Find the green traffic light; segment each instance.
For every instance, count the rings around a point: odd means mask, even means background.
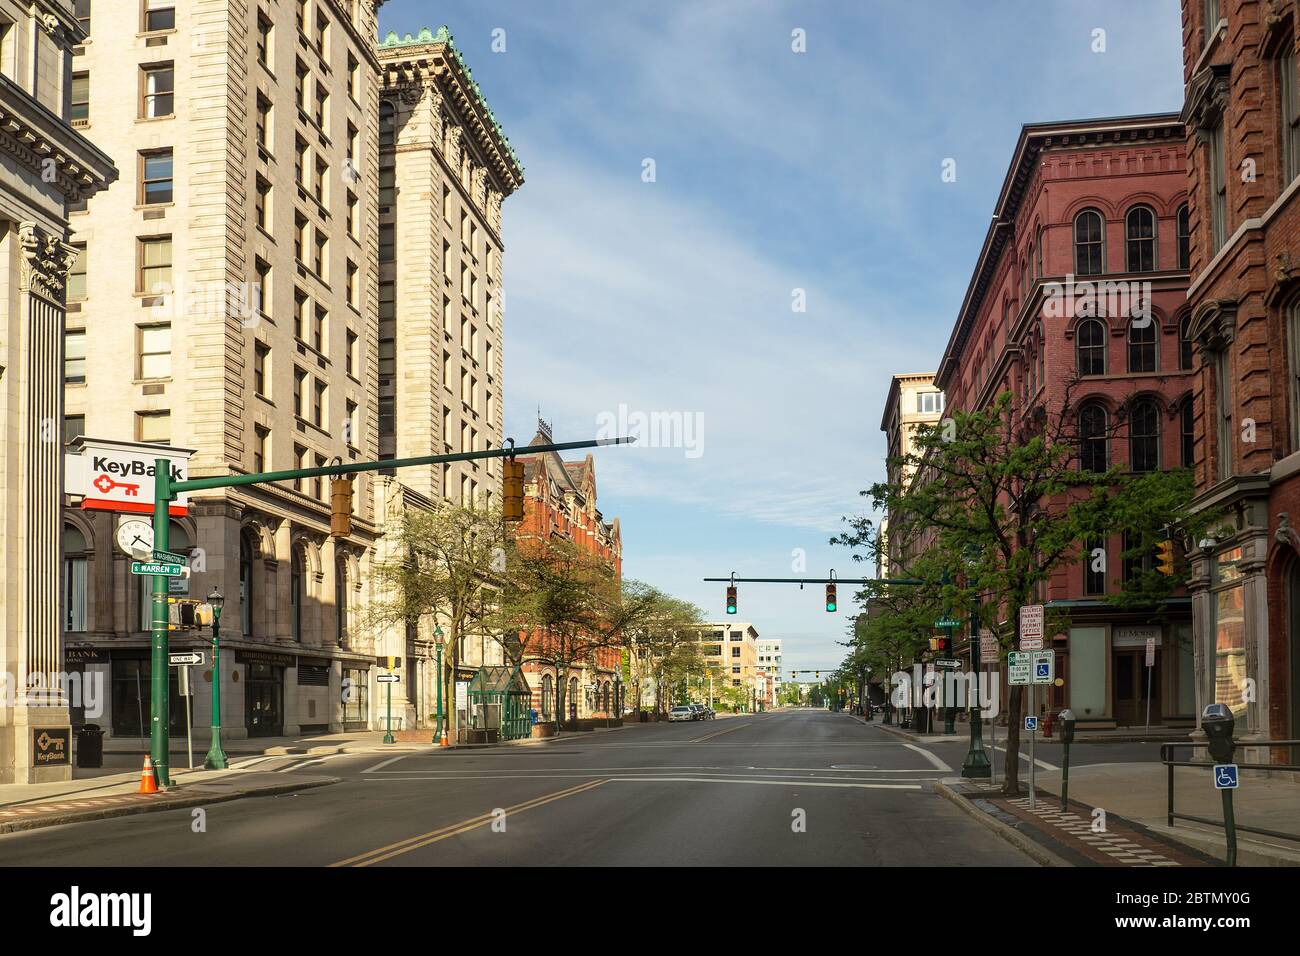
[[[826,612],[835,612],[837,609],[836,603],[828,601],[826,605]]]

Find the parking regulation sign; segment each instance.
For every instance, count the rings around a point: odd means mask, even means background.
[[[1032,683],[1032,665],[1030,654],[1023,652],[1013,652],[1008,653],[1008,682],[1012,685],[1027,685]]]
[[[1045,652],[1034,652],[1031,656],[1032,660],[1033,674],[1032,683],[1037,684],[1051,684],[1054,680],[1054,652],[1049,651]]]
[[[1038,726],[1038,716],[1026,716],[1024,719],[1024,728],[1026,731],[1033,732],[1037,730]]]

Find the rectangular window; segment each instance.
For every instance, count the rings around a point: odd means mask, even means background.
[[[68,330],[65,334],[65,346],[64,377],[65,383],[84,383],[86,379],[86,334],[85,329],[79,330]]]
[[[170,443],[171,428],[169,411],[153,411],[149,412],[138,412],[136,416],[136,423],[137,441],[144,442],[166,444]]]
[[[346,226],[348,234],[355,238],[359,238],[359,230],[360,222],[357,212],[357,198],[355,194],[349,190],[347,193]]]
[[[294,332],[295,338],[301,341],[305,341],[304,335],[305,325],[305,315],[307,298],[305,294],[299,290],[295,290],[294,315]]]
[[[318,158],[315,165],[315,174],[313,184],[313,193],[318,203],[323,206],[328,206],[327,187],[329,180],[329,167],[327,163]]]
[[[1220,118],[1210,133],[1208,148],[1209,166],[1209,183],[1211,206],[1211,219],[1212,249],[1217,252],[1225,243],[1228,237],[1227,216],[1225,130],[1224,120]]]
[[[326,236],[322,230],[316,229],[314,233],[314,248],[313,271],[323,280],[327,281],[327,267],[328,257],[327,253],[328,241]]]
[[[318,82],[315,87],[314,100],[314,116],[316,124],[320,129],[328,134],[328,94],[325,87]]]
[[[296,212],[295,214],[294,245],[295,259],[300,263],[305,264],[306,235],[308,222],[305,216]]]
[[[379,189],[378,202],[381,207],[392,206],[395,202],[395,166],[390,163],[385,163],[380,166],[378,174]]]
[[[259,94],[257,98],[256,109],[256,139],[258,146],[265,150],[270,150],[270,136],[272,105],[270,101],[263,96]]]
[[[81,415],[66,415],[64,421],[64,429],[63,436],[65,445],[71,442],[76,438],[85,435],[85,414]]]
[[[1086,543],[1084,558],[1084,593],[1089,596],[1102,595],[1106,593],[1106,554],[1104,544],[1101,540],[1093,540]]]
[[[328,317],[327,310],[317,304],[314,309],[311,345],[319,352],[325,352],[326,325]]]
[[[1219,0],[1203,0],[1204,24],[1204,41],[1208,44],[1215,34],[1217,26],[1221,18]]]
[[[256,394],[265,398],[270,398],[271,379],[270,375],[271,365],[271,346],[257,341],[254,346],[254,384]]]
[[[168,148],[140,153],[140,189],[139,202],[144,205],[168,203],[173,202],[173,150]]]
[[[358,335],[354,332],[348,329],[346,343],[346,373],[351,376],[356,377],[359,368],[358,355],[358,344],[359,342]]]
[[[271,195],[272,187],[271,183],[259,175],[256,179],[255,211],[257,225],[264,230],[269,232],[272,228],[271,221]]]
[[[294,467],[298,469],[306,469],[309,465],[309,454],[307,449],[303,446],[296,444],[294,446]],[[304,489],[304,479],[300,478],[294,478],[294,489],[301,493]]]
[[[91,0],[74,0],[74,15],[85,32],[89,37],[91,26]]]
[[[359,64],[353,55],[349,52],[347,59],[348,91],[350,96],[354,102],[360,102]]]
[[[1220,479],[1226,479],[1233,474],[1232,447],[1232,435],[1233,437],[1229,359],[1227,351],[1220,351],[1214,355],[1215,387],[1215,400],[1217,423],[1217,445],[1216,452],[1217,474]]]
[[[142,379],[157,379],[170,377],[172,373],[171,352],[171,324],[155,325],[138,327],[138,351],[137,378]]]
[[[359,445],[358,436],[358,404],[348,399],[346,403],[345,434],[344,439],[351,446],[355,447]]]
[[[144,32],[150,32],[176,29],[174,0],[144,0]]]
[[[271,52],[273,48],[273,22],[260,10],[257,17],[257,52],[258,62],[270,69],[271,67]]]
[[[1297,92],[1297,67],[1293,41],[1288,41],[1285,46],[1286,52],[1277,58],[1282,149],[1282,178],[1279,191],[1284,190],[1300,173],[1300,96]]]
[[[86,280],[87,274],[87,248],[86,243],[77,243],[73,245],[76,250],[76,258],[70,270],[67,285],[67,300],[85,300],[87,292]]]
[[[141,118],[158,118],[172,116],[174,112],[174,67],[172,62],[143,65],[141,69],[142,73],[140,114]]]
[[[326,406],[327,384],[317,378],[314,383],[313,396],[312,423],[320,428],[326,428],[325,410]]]
[[[270,448],[270,429],[259,425],[254,428],[253,455],[253,472],[258,473],[267,471],[271,465]]]
[[[73,73],[71,91],[71,105],[70,120],[75,123],[78,121],[89,122],[90,95],[89,72],[83,72]]]
[[[379,231],[378,253],[380,262],[392,262],[395,258],[395,226],[391,223],[380,224]]]
[[[172,291],[172,236],[158,236],[138,239],[138,261],[137,292],[151,294],[164,294]]]
[[[355,263],[348,261],[346,267],[346,281],[345,285],[346,299],[349,305],[355,308],[359,308],[359,297],[358,268]]]
[[[307,381],[307,374],[302,368],[295,368],[294,375],[294,410],[295,414],[298,418],[302,418],[304,413],[306,381]]]
[[[917,409],[918,413],[932,414],[943,412],[943,392],[920,392],[917,396]]]

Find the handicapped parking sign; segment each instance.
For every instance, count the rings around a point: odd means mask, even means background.
[[[1238,767],[1234,764],[1226,764],[1213,766],[1215,789],[1237,789],[1239,784]]]
[[[1025,725],[1024,730],[1032,732],[1038,729],[1038,716],[1025,716]]]

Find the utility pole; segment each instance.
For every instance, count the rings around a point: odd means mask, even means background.
[[[173,481],[170,460],[162,457],[155,459],[154,486],[155,495],[153,521],[155,551],[167,551],[169,546],[169,505],[180,495],[202,491],[319,477],[335,478],[360,473],[442,463],[501,458],[513,461],[519,453],[510,439],[508,447],[459,453],[380,461],[343,463],[321,467]],[[155,573],[153,580],[151,651],[151,755],[159,788],[165,789],[171,786],[169,771],[169,725],[168,651],[169,647],[168,575]],[[527,446],[523,454],[532,455],[576,449],[632,443],[633,437],[612,438]]]

